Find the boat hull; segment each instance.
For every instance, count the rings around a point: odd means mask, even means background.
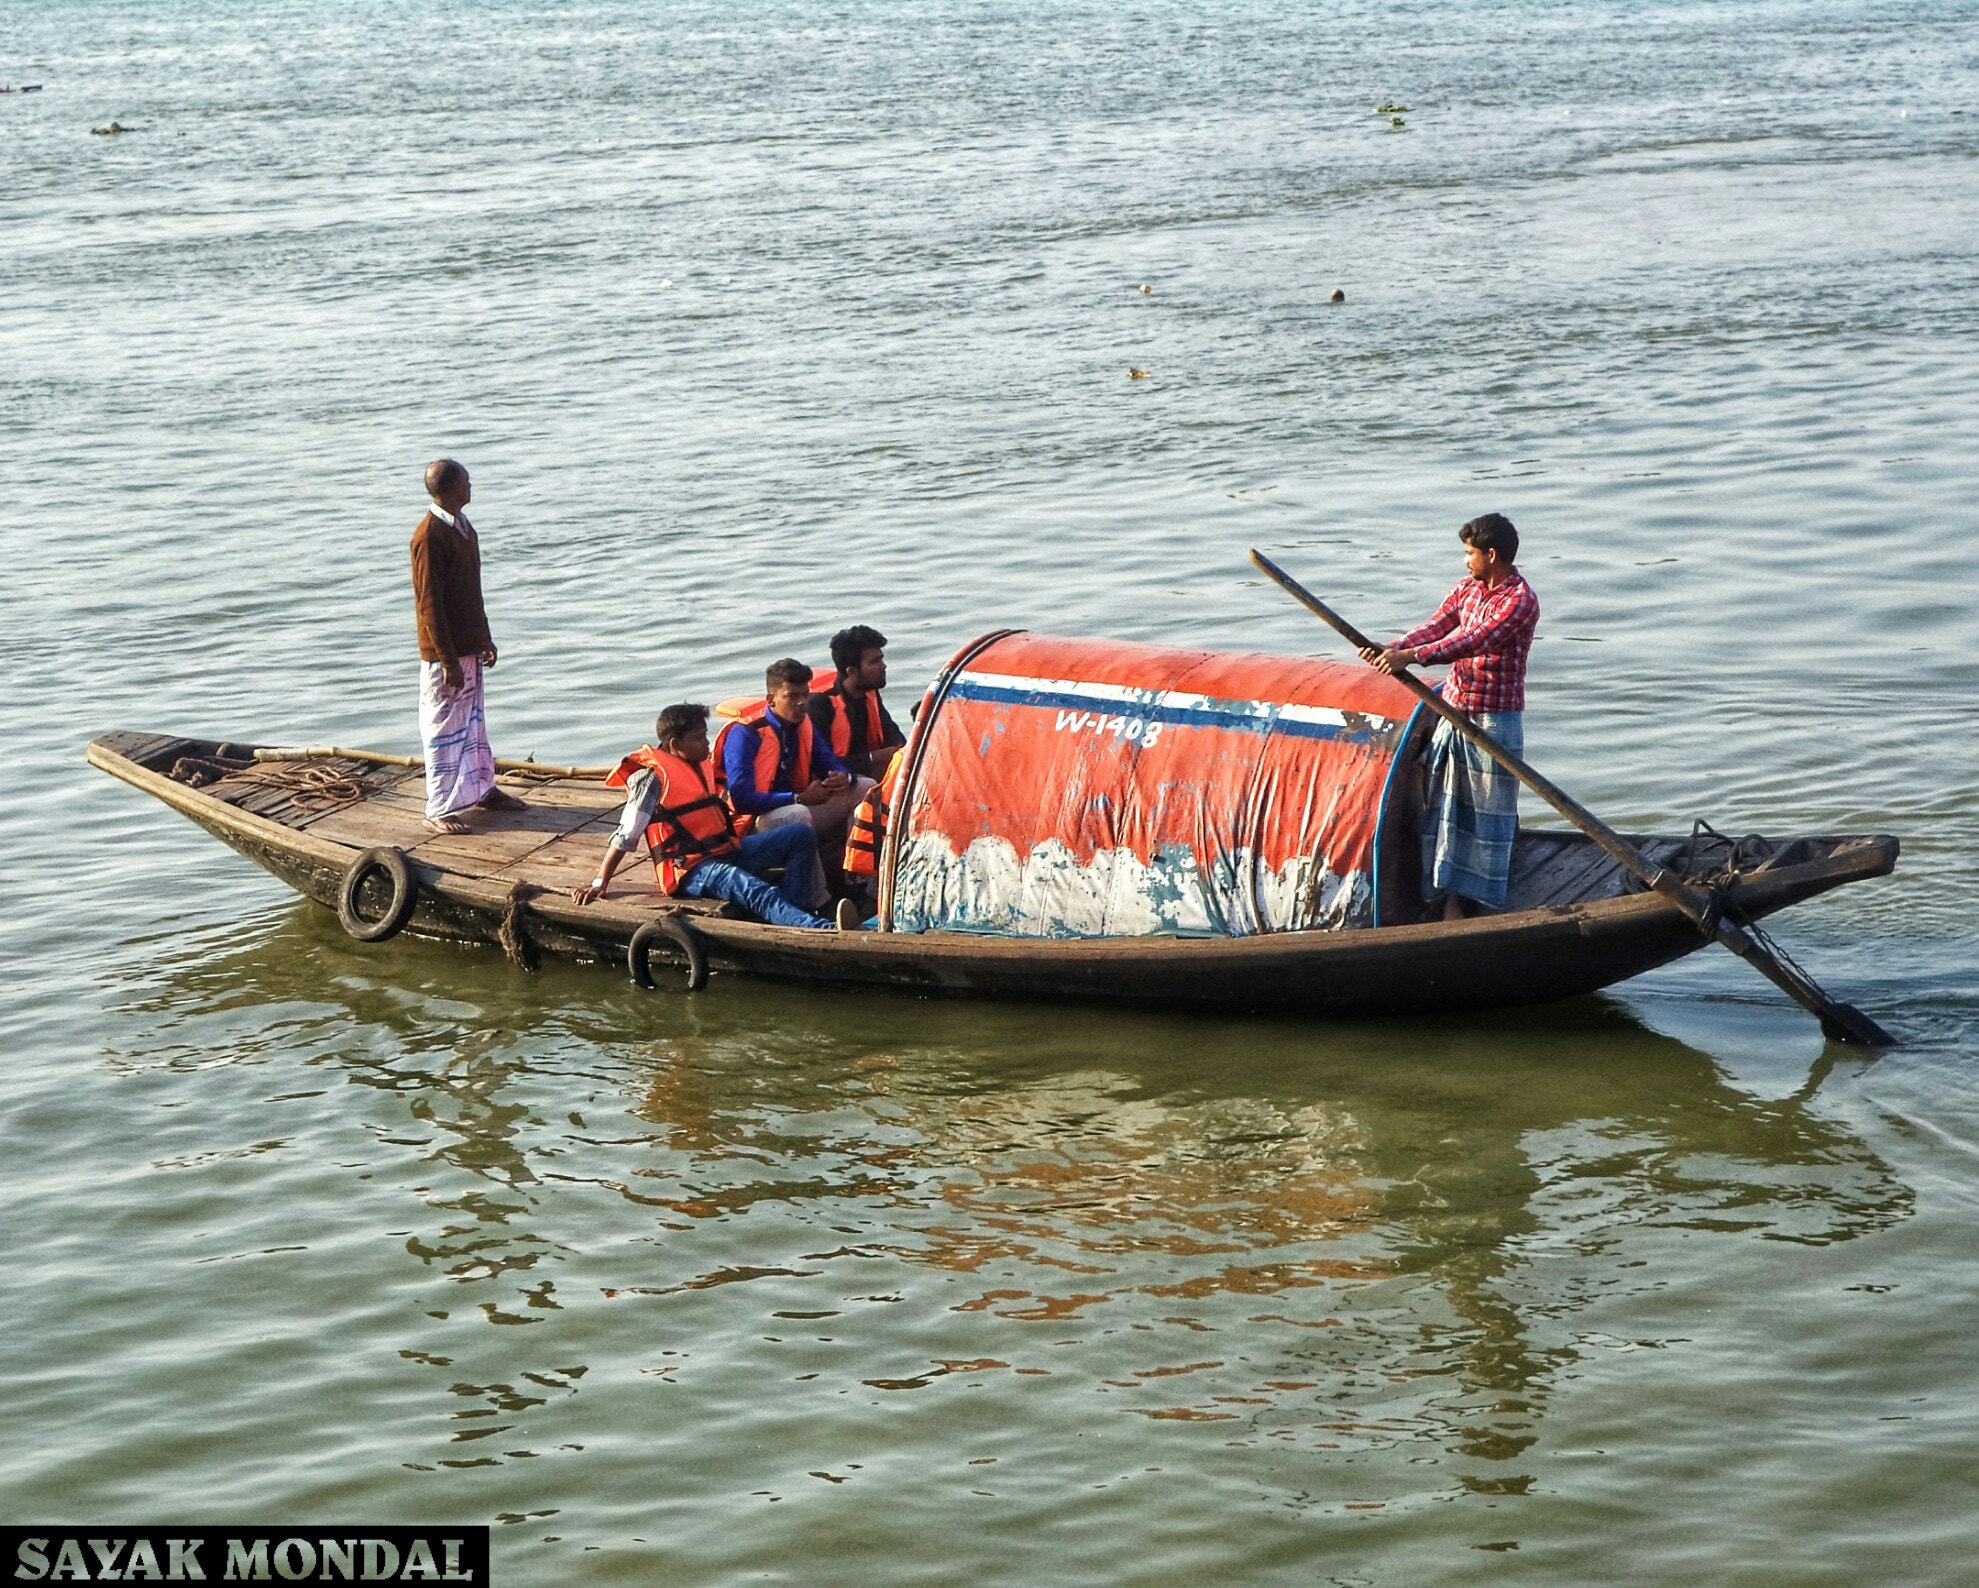
[[[610,827],[611,797],[599,790],[594,805],[571,804],[566,830],[494,869],[447,863],[446,840],[431,840],[406,816],[404,848],[420,889],[407,929],[422,936],[499,945],[524,962],[546,953],[624,966],[629,939],[643,924],[677,912],[689,916],[712,969],[795,982],[892,989],[909,993],[1355,1016],[1461,1011],[1540,1003],[1595,991],[1683,957],[1706,942],[1683,915],[1657,894],[1637,892],[1548,904],[1475,919],[1335,932],[1292,932],[1217,939],[1162,937],[1039,940],[952,933],[823,932],[773,927],[646,890],[579,908],[565,890],[595,858]],[[172,777],[167,769],[181,754],[211,753],[215,742],[113,733],[91,742],[90,764],[158,798],[302,894],[334,909],[348,868],[383,826],[307,824],[259,813]],[[1744,873],[1725,886],[1726,901],[1753,920],[1847,883],[1888,874],[1899,856],[1894,837],[1807,840],[1805,860]]]

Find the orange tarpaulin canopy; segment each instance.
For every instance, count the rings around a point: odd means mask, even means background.
[[[1402,685],[1360,664],[1004,632],[978,640],[958,654],[930,691],[911,734],[910,758],[883,865],[883,912],[891,930],[966,930],[1031,937],[1179,934],[1220,935],[1373,925],[1381,828],[1416,702]]]

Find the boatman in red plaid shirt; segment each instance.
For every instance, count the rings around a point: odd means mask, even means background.
[[[1516,754],[1523,756],[1524,679],[1539,608],[1537,597],[1514,565],[1520,538],[1509,518],[1492,512],[1461,526],[1468,576],[1449,595],[1431,619],[1385,648],[1367,647],[1359,654],[1379,670],[1391,675],[1412,664],[1452,664],[1442,692],[1444,700],[1469,716],[1485,733]],[[1424,837],[1424,883],[1427,896],[1442,895],[1444,920],[1460,919],[1478,906],[1494,910],[1504,907],[1516,826],[1517,780],[1445,722],[1439,722],[1427,757],[1428,783]]]

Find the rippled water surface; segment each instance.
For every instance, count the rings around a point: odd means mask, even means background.
[[[1969,1583],[1979,1545],[1979,1254],[1979,934],[1971,518],[1979,310],[1979,16],[1955,4],[886,5],[45,4],[2,5],[0,103],[0,499],[9,770],[0,809],[1,1515],[12,1521],[491,1521],[502,1583]],[[765,659],[873,621],[908,688],[991,625],[1295,651],[1336,647],[1244,564],[1263,545],[1370,629],[1421,616],[1460,572],[1453,527],[1490,508],[1516,519],[1545,612],[1533,665],[1528,754],[1619,826],[1899,834],[1899,874],[1803,906],[1778,928],[1814,971],[1906,1039],[1880,1060],[1824,1048],[1810,1021],[1725,955],[1704,955],[1594,1000],[1485,1018],[1351,1025],[924,1002],[720,981],[699,997],[643,995],[613,975],[401,940],[371,948],[164,809],[81,765],[86,738],[110,727],[414,747],[413,651],[404,562],[423,462],[450,451],[472,467],[501,661],[489,704],[498,752],[594,764],[641,737],[657,704],[744,688]]]

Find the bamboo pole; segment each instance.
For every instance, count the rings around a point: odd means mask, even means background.
[[[425,765],[422,757],[350,748],[325,746],[321,747],[264,747],[255,749],[255,760],[266,762],[291,762],[336,758],[416,768]],[[614,768],[608,767],[586,767],[554,766],[533,761],[497,758],[494,763],[497,772],[529,772],[543,777],[604,780]]]

